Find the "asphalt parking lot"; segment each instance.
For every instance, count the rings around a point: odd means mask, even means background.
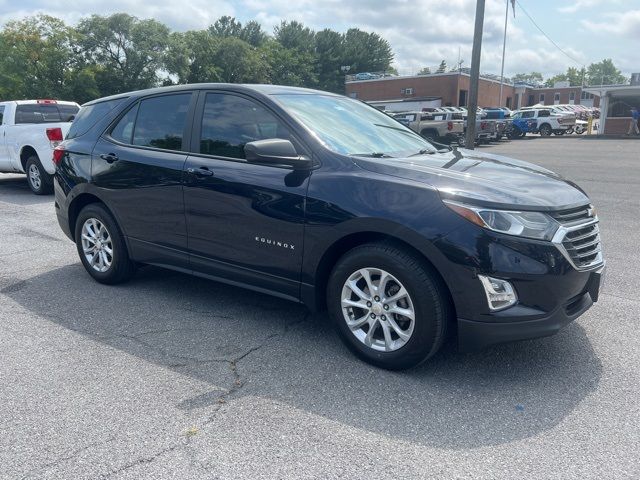
[[[598,207],[608,268],[606,285],[600,303],[555,337],[500,346],[476,353],[460,354],[450,347],[414,371],[395,373],[379,370],[357,360],[342,346],[322,315],[310,315],[302,306],[225,285],[154,268],[143,268],[131,283],[111,288],[93,282],[80,265],[74,246],[59,230],[50,197],[33,197],[22,176],[0,175],[0,478],[226,479],[324,478],[375,479],[424,478],[640,478],[640,354],[638,329],[640,318],[640,141],[558,137],[525,139],[479,149],[532,161],[565,175],[583,187]]]

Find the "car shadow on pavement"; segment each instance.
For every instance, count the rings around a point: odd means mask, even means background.
[[[79,333],[87,338],[212,385],[213,393],[197,396],[175,407],[189,411],[225,402],[225,408],[233,408],[233,402],[258,396],[352,427],[436,448],[464,449],[501,444],[533,436],[556,426],[596,389],[603,370],[583,328],[575,322],[554,337],[494,347],[481,352],[462,354],[449,347],[419,367],[405,372],[389,372],[372,367],[354,358],[339,341],[323,314],[310,315],[303,306],[215,282],[150,267],[142,268],[131,282],[118,286],[103,286],[92,281],[79,264],[65,266],[5,287],[1,292],[41,319]],[[227,394],[213,387],[221,384],[219,362],[227,362],[237,379]]]
[[[34,205],[48,203],[54,204],[54,197],[52,194],[46,195],[34,195],[30,189],[25,175],[4,174],[0,174],[0,202],[4,202],[19,205]]]

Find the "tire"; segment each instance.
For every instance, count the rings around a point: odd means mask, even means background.
[[[104,284],[115,284],[122,283],[128,280],[134,275],[136,267],[129,257],[124,237],[114,218],[101,204],[93,203],[83,208],[79,214],[75,226],[75,235],[77,250],[83,265],[89,274],[97,281]],[[96,244],[96,238],[102,251],[92,254],[88,250],[85,254],[85,248],[89,249]],[[91,256],[96,262],[92,265],[87,255]],[[92,237],[93,241],[85,240]],[[95,252],[95,248],[91,249]]]
[[[515,139],[519,137],[520,137],[523,132],[517,127],[513,127],[511,131],[509,133],[509,138],[511,139]]]
[[[439,277],[427,263],[417,255],[391,243],[373,243],[356,247],[344,255],[336,264],[329,278],[327,290],[327,302],[329,313],[341,339],[350,350],[361,359],[378,367],[391,370],[405,369],[418,365],[436,353],[445,339],[452,311],[447,290]],[[386,274],[388,280],[380,297],[371,294]],[[385,303],[385,298],[397,297],[403,287],[406,294]],[[363,272],[368,272],[374,288],[370,288]],[[408,316],[393,312],[394,309],[413,314],[413,320]],[[348,303],[357,301],[361,308]],[[354,323],[350,328],[347,319]],[[355,291],[347,285],[355,285]]]
[[[25,172],[27,175],[27,182],[32,192],[37,195],[45,195],[53,192],[53,180],[51,175],[49,175],[43,167],[39,159],[36,155],[31,155],[27,160],[25,164]]]
[[[421,136],[429,141],[434,142],[440,143],[439,136],[436,130],[424,130],[421,132]]]
[[[565,131],[563,130],[558,130],[554,131],[554,133],[556,136],[561,136],[565,134]]]
[[[576,133],[577,131],[572,127],[571,127],[566,130],[566,134],[573,134],[575,130]]]
[[[548,124],[544,124],[540,126],[539,130],[539,134],[542,136],[550,136],[553,131],[550,125]]]

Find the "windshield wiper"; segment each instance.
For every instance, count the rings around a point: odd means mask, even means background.
[[[350,154],[350,156],[373,157],[371,158],[395,158],[390,155],[382,152],[372,152],[370,153],[362,153]]]
[[[423,149],[415,153],[410,155],[407,157],[411,157],[428,154],[433,154],[437,153],[437,150],[433,149]]]

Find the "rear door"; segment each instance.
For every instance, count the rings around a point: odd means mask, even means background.
[[[196,117],[191,153],[185,166],[185,202],[192,268],[197,271],[275,292],[298,299],[303,245],[304,211],[309,172],[295,172],[290,168],[246,163],[243,146],[248,142],[270,138],[284,138],[292,141],[299,153],[307,153],[293,135],[282,119],[264,105],[254,99],[238,94],[222,92],[202,92]]]
[[[196,96],[193,92],[179,92],[143,98],[129,107],[97,143],[92,154],[92,175],[94,184],[100,189],[102,196],[115,215],[128,240],[132,256],[142,262],[188,268],[187,243],[182,184],[183,169],[189,146],[188,133],[191,127]]]
[[[11,164],[6,139],[6,128],[4,120],[5,106],[0,104],[0,172],[5,171],[12,171]]]

